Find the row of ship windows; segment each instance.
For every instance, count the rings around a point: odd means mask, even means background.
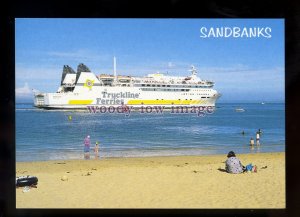
[[[142,87],[146,87],[144,86],[149,87],[172,87],[170,86],[175,87],[183,87],[182,85],[160,85],[150,84],[152,85],[148,84],[141,84]],[[210,86],[196,86],[188,85],[190,86],[184,85],[184,87],[188,87],[191,88],[191,87],[196,88],[210,88]],[[137,85],[135,86],[139,86],[141,85]]]
[[[145,85],[148,87],[152,86],[153,87],[170,87],[170,85],[153,85],[147,84],[149,85]],[[205,88],[209,88],[210,87],[203,86],[200,88],[204,88],[204,89],[205,90],[200,89],[202,90],[193,90],[196,91],[212,91],[210,90],[211,89],[207,90]],[[125,86],[129,87],[132,85],[128,84],[120,84],[116,86]],[[186,87],[193,88],[197,88],[200,86],[184,86]],[[179,88],[183,86],[173,85],[171,86],[173,87],[177,87]],[[111,84],[104,84],[104,86],[111,86]],[[146,84],[142,84],[142,86],[146,86],[144,85]],[[103,86],[101,83],[100,86]],[[141,86],[139,85],[134,85],[137,86]]]
[[[181,95],[211,95],[209,94],[203,94],[195,93],[197,94],[191,93],[184,93]]]
[[[172,91],[176,92],[181,91],[191,91],[188,89],[170,89],[156,88],[142,88],[139,90],[148,91]]]
[[[189,91],[189,89],[165,89],[149,88],[143,88],[139,90],[148,91],[176,91],[174,92],[178,91],[176,92],[181,91]],[[181,95],[208,95],[210,94],[206,94],[200,93],[202,94],[198,93],[184,93]]]
[[[192,89],[173,89],[167,88],[169,89],[163,88],[142,88],[139,90],[148,91],[178,91],[176,92],[181,91],[185,91],[187,92],[191,90]],[[193,90],[194,91],[200,91],[202,92],[203,90]],[[212,91],[210,90],[205,90],[203,91]]]
[[[196,100],[194,99],[184,99],[187,100]],[[209,97],[200,97],[203,98],[211,98]],[[163,99],[155,99],[158,100],[165,100]],[[177,99],[180,100],[185,100],[183,99]]]
[[[202,90],[192,90],[195,91],[211,91],[211,89],[206,90],[206,89]]]

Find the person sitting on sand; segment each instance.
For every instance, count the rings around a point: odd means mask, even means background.
[[[244,168],[245,168],[241,163],[239,159],[238,159],[233,151],[230,151],[227,156],[228,159],[226,160],[225,164],[225,168],[228,173],[232,173],[236,174],[244,172]]]
[[[84,140],[84,157],[85,159],[89,159],[90,157],[90,152],[89,154],[90,150],[90,136],[88,135]]]
[[[94,151],[95,153],[95,158],[98,158],[100,156],[98,155],[99,149],[99,145],[98,147],[99,142],[97,141],[95,145]]]
[[[255,164],[253,167],[251,163],[245,166],[243,166],[239,159],[238,159],[233,151],[230,151],[227,156],[228,158],[225,163],[225,168],[228,173],[232,173],[237,174],[245,172],[257,172],[257,167]]]

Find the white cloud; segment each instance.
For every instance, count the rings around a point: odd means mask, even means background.
[[[31,89],[30,88],[27,82],[26,82],[23,87],[16,88],[15,91],[16,97],[21,98],[27,98],[32,97],[33,93],[33,90]]]

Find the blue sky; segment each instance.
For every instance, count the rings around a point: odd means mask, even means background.
[[[44,92],[55,92],[60,84],[61,74],[63,65],[69,65],[76,71],[78,63],[84,62],[95,74],[106,73],[113,73],[113,56],[117,56],[117,74],[124,74],[142,76],[159,71],[166,72],[170,75],[177,75],[184,76],[189,75],[189,69],[192,64],[197,67],[199,77],[203,79],[210,79],[215,81],[215,89],[223,94],[218,102],[284,102],[284,19],[278,19],[47,19],[16,19],[15,31],[16,79],[16,96],[17,102],[30,100],[32,96],[32,88]],[[271,38],[200,38],[200,27],[247,27],[268,27],[272,29]]]

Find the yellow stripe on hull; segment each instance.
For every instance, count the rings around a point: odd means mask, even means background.
[[[145,105],[172,105],[170,104],[179,105],[186,105],[199,104],[201,103],[206,104],[206,101],[202,100],[128,100],[127,105],[141,105],[143,103]]]
[[[91,104],[93,100],[69,100],[68,104],[73,105],[84,105]]]

